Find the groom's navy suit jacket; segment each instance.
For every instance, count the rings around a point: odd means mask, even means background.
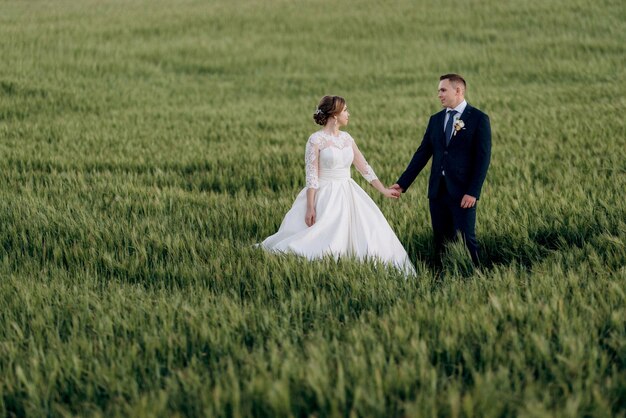
[[[491,131],[489,118],[486,114],[468,104],[459,119],[466,125],[454,135],[447,146],[444,131],[445,109],[431,116],[422,141],[407,168],[396,183],[406,191],[432,156],[433,158],[428,190],[428,198],[436,198],[441,181],[445,181],[447,189],[451,196],[460,200],[465,194],[479,198],[490,161],[491,147]]]

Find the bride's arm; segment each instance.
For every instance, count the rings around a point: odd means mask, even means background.
[[[312,137],[307,142],[305,150],[305,164],[307,195],[307,204],[305,218],[305,222],[307,226],[311,226],[316,222],[315,200],[316,192],[319,187],[318,174],[319,176],[319,141]]]
[[[362,176],[377,190],[381,193],[387,197],[397,198],[399,194],[394,191],[387,189],[377,177],[372,168],[368,163],[356,144],[356,142],[352,138],[351,142],[353,150],[354,156],[353,163]]]

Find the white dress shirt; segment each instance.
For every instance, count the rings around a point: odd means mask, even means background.
[[[446,114],[444,120],[443,129],[445,133],[445,127],[448,120],[450,116],[447,112],[449,110],[455,110],[458,112],[454,115],[454,119],[453,120],[455,124],[457,120],[459,120],[467,105],[467,104],[466,100],[463,100],[460,104],[453,109],[451,108],[447,108],[446,110]]]

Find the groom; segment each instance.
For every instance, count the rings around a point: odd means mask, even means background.
[[[479,266],[479,256],[478,245],[475,234],[476,206],[490,161],[491,147],[491,130],[488,116],[465,101],[466,82],[459,74],[447,74],[440,77],[438,96],[444,109],[431,116],[422,141],[405,171],[391,188],[403,193],[407,190],[432,156],[432,164],[428,190],[428,195],[435,247],[438,259],[440,262],[445,242],[454,239],[457,233],[461,235],[469,251],[474,265]]]

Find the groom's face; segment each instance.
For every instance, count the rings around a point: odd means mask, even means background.
[[[438,93],[438,98],[440,99],[441,103],[444,108],[454,108],[463,100],[463,96],[462,89],[458,86],[452,83],[448,79],[444,79],[439,82]]]

